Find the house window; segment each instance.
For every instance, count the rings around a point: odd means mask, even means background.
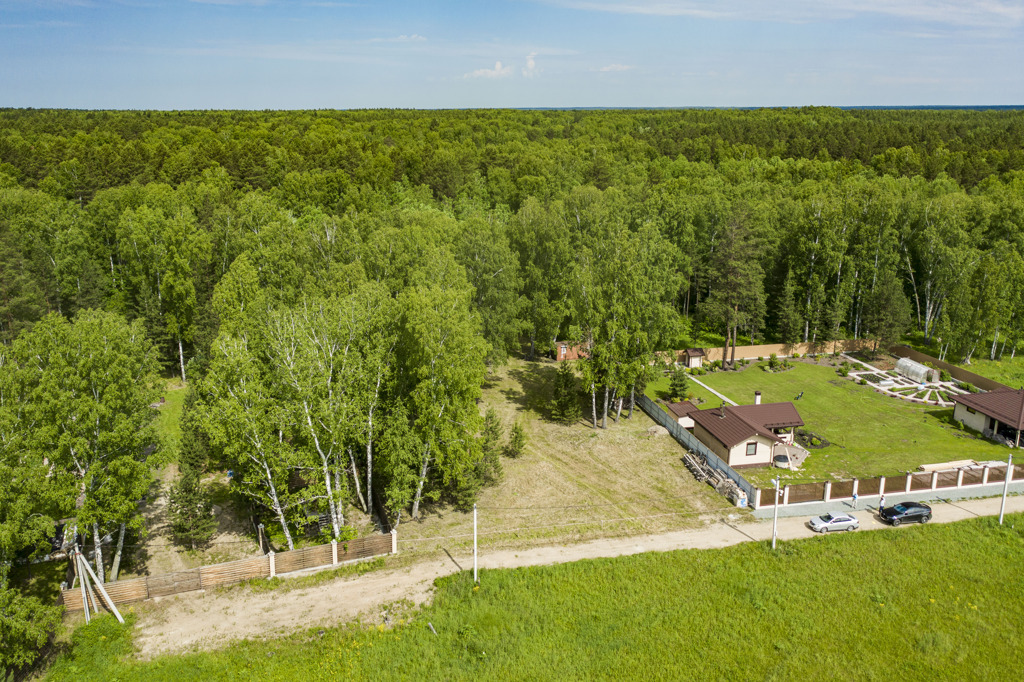
[[[752,456],[756,455],[757,446],[757,442],[751,442],[746,445],[746,456]]]
[[[967,412],[970,414],[976,414],[977,412],[974,408],[968,407],[966,407]]]

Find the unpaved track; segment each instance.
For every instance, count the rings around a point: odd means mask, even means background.
[[[242,590],[225,593],[192,593],[164,599],[156,608],[144,608],[138,620],[136,642],[143,658],[186,650],[218,648],[233,640],[281,635],[307,628],[336,625],[378,611],[388,603],[406,599],[419,605],[430,598],[434,579],[462,570],[472,570],[472,555],[456,554],[453,560],[441,553],[443,559],[427,560],[402,569],[376,572],[347,579],[340,579],[303,589],[254,593]],[[577,545],[489,551],[480,555],[480,568],[511,568],[553,564],[589,559],[630,555],[644,552],[716,548],[752,541],[765,541],[771,539],[772,521],[734,525],[718,523],[704,528],[624,538],[599,539]],[[1000,498],[933,503],[934,522],[943,523],[999,513]],[[778,523],[779,539],[795,539],[815,535],[805,526],[806,518],[781,518]],[[883,528],[870,511],[856,512],[864,530]],[[1024,511],[1024,496],[1009,498],[1007,512]]]

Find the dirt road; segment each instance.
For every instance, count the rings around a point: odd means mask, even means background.
[[[403,569],[377,572],[290,591],[211,593],[192,593],[169,598],[151,608],[143,609],[138,621],[136,640],[143,658],[191,649],[218,648],[236,639],[270,637],[317,626],[330,626],[349,621],[363,614],[373,614],[389,603],[404,599],[420,605],[431,597],[434,579],[461,570],[472,570],[472,556],[459,553],[450,558],[442,552],[439,558],[425,560]],[[568,546],[493,551],[479,556],[480,568],[511,568],[551,564],[656,551],[717,548],[745,542],[771,540],[772,521],[739,524],[717,523],[704,528],[633,537],[604,539]],[[999,513],[999,497],[933,505],[935,522],[943,523]],[[815,535],[805,526],[806,518],[780,518],[778,528],[779,538],[785,540]],[[862,530],[881,529],[883,525],[868,511],[857,512]],[[1008,499],[1007,512],[1024,511],[1024,496]]]

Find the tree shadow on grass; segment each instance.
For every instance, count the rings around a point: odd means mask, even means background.
[[[551,405],[557,368],[551,364],[531,364],[527,369],[513,369],[509,371],[509,377],[519,384],[519,389],[513,388],[506,388],[501,391],[506,398],[517,405],[519,410],[531,410],[549,422],[552,418]]]

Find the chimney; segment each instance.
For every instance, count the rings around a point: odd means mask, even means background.
[[[756,405],[760,405],[761,403],[761,398],[762,394],[761,391],[755,391],[754,398],[754,404]]]

